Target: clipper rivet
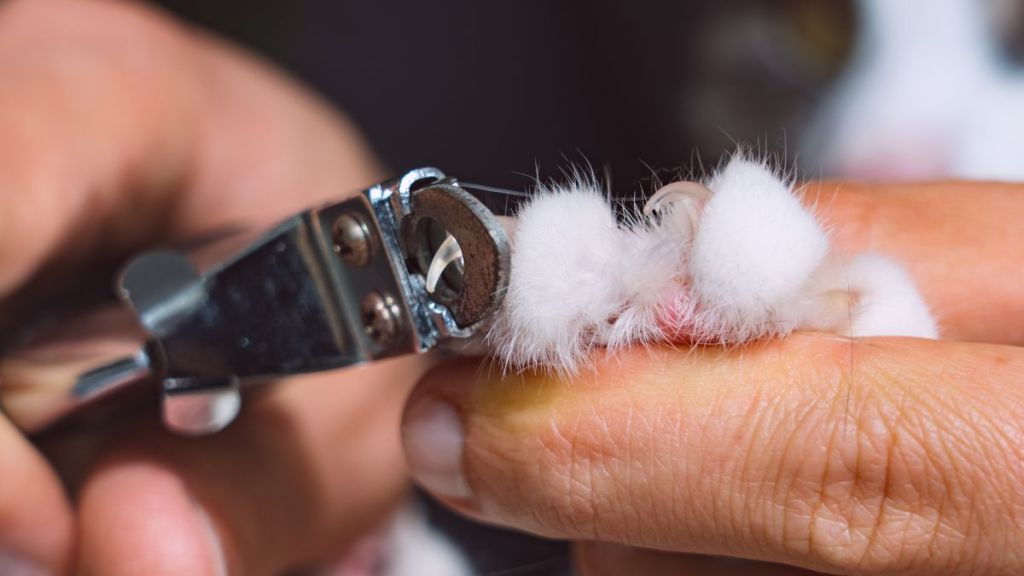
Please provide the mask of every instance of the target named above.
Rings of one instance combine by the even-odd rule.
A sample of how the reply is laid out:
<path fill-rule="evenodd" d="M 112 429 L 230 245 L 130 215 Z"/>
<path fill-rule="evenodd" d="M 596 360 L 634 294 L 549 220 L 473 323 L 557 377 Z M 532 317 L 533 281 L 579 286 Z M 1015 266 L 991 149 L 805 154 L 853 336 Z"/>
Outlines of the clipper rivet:
<path fill-rule="evenodd" d="M 335 251 L 343 262 L 349 266 L 360 267 L 367 265 L 370 261 L 371 249 L 370 234 L 368 228 L 361 218 L 350 213 L 343 213 L 335 221 L 332 228 L 332 235 Z"/>
<path fill-rule="evenodd" d="M 372 292 L 366 296 L 361 305 L 361 315 L 363 326 L 368 337 L 381 346 L 390 345 L 399 332 L 401 312 L 395 299 L 391 295 Z"/>

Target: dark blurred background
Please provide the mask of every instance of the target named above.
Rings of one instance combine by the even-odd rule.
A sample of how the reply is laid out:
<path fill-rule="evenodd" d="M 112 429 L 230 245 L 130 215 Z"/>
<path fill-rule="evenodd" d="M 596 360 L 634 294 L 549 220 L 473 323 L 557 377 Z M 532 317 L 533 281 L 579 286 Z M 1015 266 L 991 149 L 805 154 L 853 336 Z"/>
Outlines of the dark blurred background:
<path fill-rule="evenodd" d="M 359 2 L 327 0 L 220 2 L 200 0 L 163 0 L 159 3 L 189 20 L 231 38 L 269 58 L 315 88 L 355 119 L 379 154 L 395 172 L 421 165 L 434 165 L 468 180 L 521 188 L 530 185 L 529 175 L 555 176 L 567 163 L 589 161 L 600 173 L 609 168 L 618 194 L 630 195 L 651 176 L 651 169 L 670 171 L 693 164 L 698 146 L 705 164 L 714 162 L 734 141 L 757 142 L 771 150 L 784 150 L 789 132 L 839 66 L 849 39 L 849 3 L 786 0 L 774 3 L 740 0 L 722 4 L 696 1 L 530 0 L 497 3 L 448 0 L 383 2 Z"/>

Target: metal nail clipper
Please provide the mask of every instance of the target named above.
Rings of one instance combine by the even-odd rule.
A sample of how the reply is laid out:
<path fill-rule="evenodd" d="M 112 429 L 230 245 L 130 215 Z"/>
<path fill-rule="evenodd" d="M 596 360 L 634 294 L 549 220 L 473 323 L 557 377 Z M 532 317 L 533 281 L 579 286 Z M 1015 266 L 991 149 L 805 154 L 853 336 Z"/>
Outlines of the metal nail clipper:
<path fill-rule="evenodd" d="M 478 197 L 488 188 L 464 184 L 434 168 L 423 168 L 374 186 L 349 199 L 300 212 L 271 229 L 214 240 L 188 251 L 147 252 L 127 263 L 116 284 L 119 306 L 85 315 L 63 331 L 62 341 L 32 345 L 0 360 L 0 399 L 8 416 L 29 433 L 44 430 L 104 398 L 142 389 L 157 390 L 166 427 L 185 434 L 210 434 L 228 425 L 240 411 L 242 389 L 248 384 L 299 374 L 333 369 L 395 356 L 419 353 L 473 339 L 501 304 L 509 279 L 509 242 L 498 218 Z"/>

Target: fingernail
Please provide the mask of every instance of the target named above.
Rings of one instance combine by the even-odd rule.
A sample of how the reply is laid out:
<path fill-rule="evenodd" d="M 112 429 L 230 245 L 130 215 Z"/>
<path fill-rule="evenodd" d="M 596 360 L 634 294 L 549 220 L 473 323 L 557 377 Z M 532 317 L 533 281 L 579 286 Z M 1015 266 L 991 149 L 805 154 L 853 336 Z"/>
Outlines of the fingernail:
<path fill-rule="evenodd" d="M 424 398 L 411 407 L 403 427 L 403 441 L 412 475 L 423 488 L 440 497 L 454 499 L 468 499 L 471 494 L 463 472 L 464 433 L 461 421 L 455 409 L 449 404 L 434 398 Z"/>
<path fill-rule="evenodd" d="M 213 572 L 216 576 L 227 576 L 228 572 L 227 561 L 223 545 L 218 532 L 211 518 L 204 508 L 196 501 L 193 499 L 194 506 L 208 544 L 208 555 Z"/>
<path fill-rule="evenodd" d="M 12 552 L 8 550 L 0 549 L 0 575 L 9 576 L 45 576 L 50 574 L 49 570 L 29 559 L 21 555 Z"/>

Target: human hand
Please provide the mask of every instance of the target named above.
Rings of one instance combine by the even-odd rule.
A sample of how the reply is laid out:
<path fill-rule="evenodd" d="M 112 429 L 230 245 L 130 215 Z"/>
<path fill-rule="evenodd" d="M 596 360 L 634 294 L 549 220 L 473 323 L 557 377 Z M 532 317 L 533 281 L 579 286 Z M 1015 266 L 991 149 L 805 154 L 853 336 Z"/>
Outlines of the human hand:
<path fill-rule="evenodd" d="M 138 4 L 91 1 L 19 0 L 0 5 L 0 285 L 0 295 L 11 296 L 45 268 L 75 287 L 75 274 L 107 256 L 121 256 L 155 242 L 184 239 L 199 232 L 240 223 L 264 224 L 297 210 L 377 181 L 382 172 L 349 124 L 329 108 L 265 64 Z M 166 434 L 149 416 L 97 437 L 69 436 L 46 441 L 47 459 L 5 419 L 0 419 L 0 573 L 169 574 L 271 574 L 332 554 L 374 528 L 407 488 L 396 426 L 403 400 L 420 369 L 417 360 L 406 360 L 302 379 L 257 395 L 230 430 L 211 438 L 185 439 Z"/>
<path fill-rule="evenodd" d="M 1024 570 L 1024 348 L 1024 228 L 1024 187 L 998 184 L 939 184 L 868 188 L 826 183 L 814 187 L 808 197 L 831 227 L 840 251 L 878 250 L 906 264 L 939 318 L 946 341 L 887 338 L 848 339 L 809 333 L 735 349 L 699 348 L 638 350 L 596 360 L 593 368 L 566 381 L 536 373 L 501 376 L 496 369 L 463 360 L 432 371 L 413 393 L 404 415 L 404 444 L 415 478 L 435 495 L 471 517 L 548 536 L 582 541 L 575 550 L 582 574 L 807 574 L 807 570 L 838 574 L 1017 574 Z"/>

